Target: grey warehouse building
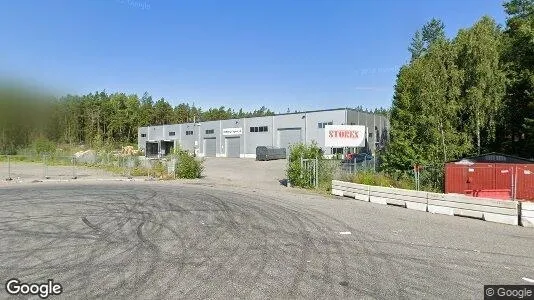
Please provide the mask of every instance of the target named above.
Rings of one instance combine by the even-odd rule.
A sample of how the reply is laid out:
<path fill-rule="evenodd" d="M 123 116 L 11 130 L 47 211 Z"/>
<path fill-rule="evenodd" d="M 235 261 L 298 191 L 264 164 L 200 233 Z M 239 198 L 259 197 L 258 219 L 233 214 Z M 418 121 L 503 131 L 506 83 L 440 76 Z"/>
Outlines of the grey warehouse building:
<path fill-rule="evenodd" d="M 324 129 L 326 125 L 363 125 L 367 128 L 365 149 L 359 149 L 368 153 L 373 153 L 377 147 L 387 140 L 389 129 L 389 120 L 384 116 L 348 108 L 322 110 L 282 114 L 270 116 L 177 124 L 142 127 L 138 129 L 138 148 L 144 151 L 146 156 L 163 156 L 170 153 L 174 147 L 178 145 L 183 149 L 195 152 L 198 156 L 211 157 L 255 158 L 256 146 L 268 146 L 288 149 L 290 145 L 301 142 L 308 144 L 315 141 L 323 150 L 326 155 L 343 153 L 344 149 L 325 147 L 324 141 L 325 135 Z"/>

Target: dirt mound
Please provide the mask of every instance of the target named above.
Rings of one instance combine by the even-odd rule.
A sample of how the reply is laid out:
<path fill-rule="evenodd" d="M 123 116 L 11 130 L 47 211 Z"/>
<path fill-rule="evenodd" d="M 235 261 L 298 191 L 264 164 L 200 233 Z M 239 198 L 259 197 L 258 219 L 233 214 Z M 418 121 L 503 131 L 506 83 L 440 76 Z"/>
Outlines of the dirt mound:
<path fill-rule="evenodd" d="M 137 150 L 132 146 L 124 146 L 126 147 L 122 147 L 121 154 L 121 155 L 126 156 L 138 156 L 139 154 L 139 150 Z"/>
<path fill-rule="evenodd" d="M 96 162 L 97 154 L 94 150 L 87 150 L 85 151 L 80 151 L 74 154 L 75 159 L 76 157 L 77 162 L 86 163 L 94 163 Z"/>

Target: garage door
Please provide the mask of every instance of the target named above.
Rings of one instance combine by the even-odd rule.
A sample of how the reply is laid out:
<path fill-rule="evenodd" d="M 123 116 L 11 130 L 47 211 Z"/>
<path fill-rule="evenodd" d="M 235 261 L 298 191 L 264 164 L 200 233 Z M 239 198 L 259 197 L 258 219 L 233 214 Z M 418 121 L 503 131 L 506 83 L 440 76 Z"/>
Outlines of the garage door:
<path fill-rule="evenodd" d="M 226 138 L 226 149 L 227 157 L 235 157 L 239 158 L 240 156 L 240 137 L 234 137 L 230 138 Z"/>
<path fill-rule="evenodd" d="M 278 132 L 278 147 L 282 148 L 286 148 L 289 152 L 289 146 L 294 144 L 299 143 L 302 141 L 301 128 L 292 128 L 288 129 L 279 129 Z"/>
<path fill-rule="evenodd" d="M 216 155 L 216 139 L 214 138 L 207 138 L 205 139 L 204 140 L 204 152 L 205 156 L 210 157 L 215 157 Z"/>

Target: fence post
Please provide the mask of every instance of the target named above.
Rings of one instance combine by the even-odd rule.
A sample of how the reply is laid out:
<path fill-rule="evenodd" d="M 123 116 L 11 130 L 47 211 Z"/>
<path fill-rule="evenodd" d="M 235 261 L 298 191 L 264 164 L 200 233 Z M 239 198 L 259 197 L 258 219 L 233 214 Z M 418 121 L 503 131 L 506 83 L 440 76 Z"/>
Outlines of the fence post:
<path fill-rule="evenodd" d="M 513 177 L 514 182 L 513 185 L 513 199 L 511 200 L 516 200 L 517 196 L 517 180 L 518 174 L 517 170 L 518 168 L 519 167 L 515 166 L 515 171 Z"/>
<path fill-rule="evenodd" d="M 43 175 L 44 179 L 48 179 L 47 172 L 47 161 L 46 156 L 47 155 L 43 154 Z"/>
<path fill-rule="evenodd" d="M 304 163 L 302 155 L 300 158 L 300 171 L 301 169 L 300 176 L 302 180 L 304 174 L 303 174 L 304 172 L 303 171 L 304 165 L 303 167 Z"/>
<path fill-rule="evenodd" d="M 76 170 L 76 157 L 72 157 L 72 165 L 73 169 L 72 167 L 73 174 L 72 179 L 77 179 Z"/>
<path fill-rule="evenodd" d="M 421 178 L 420 180 L 421 176 L 420 177 L 421 173 L 421 168 L 418 168 L 417 172 L 418 174 L 417 173 L 418 186 L 418 190 L 421 190 Z"/>
<path fill-rule="evenodd" d="M 419 191 L 419 169 L 417 163 L 414 167 L 414 177 L 416 190 Z"/>
<path fill-rule="evenodd" d="M 511 200 L 515 200 L 515 179 L 514 181 L 515 173 L 513 169 L 512 168 L 511 177 Z"/>
<path fill-rule="evenodd" d="M 315 186 L 317 189 L 318 185 L 318 161 L 319 161 L 317 156 L 315 159 Z"/>
<path fill-rule="evenodd" d="M 128 179 L 132 179 L 132 174 L 131 176 L 133 163 L 132 157 L 128 157 Z"/>
<path fill-rule="evenodd" d="M 12 181 L 13 180 L 11 176 L 11 168 L 10 157 L 9 155 L 7 156 L 8 160 L 8 176 L 7 180 L 10 181 Z"/>

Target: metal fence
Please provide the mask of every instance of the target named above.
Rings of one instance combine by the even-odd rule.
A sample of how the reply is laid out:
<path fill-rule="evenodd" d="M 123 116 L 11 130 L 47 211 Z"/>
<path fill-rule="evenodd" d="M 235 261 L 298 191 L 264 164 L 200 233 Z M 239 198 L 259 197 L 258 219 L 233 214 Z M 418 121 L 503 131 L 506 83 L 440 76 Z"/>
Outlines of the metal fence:
<path fill-rule="evenodd" d="M 340 161 L 340 165 L 341 171 L 351 174 L 362 171 L 371 171 L 376 172 L 376 159 L 374 158 L 370 160 L 365 160 L 361 162 L 346 162 Z"/>
<path fill-rule="evenodd" d="M 174 157 L 155 159 L 149 159 L 144 157 L 128 156 L 121 156 L 106 154 L 100 154 L 90 158 L 70 156 L 36 155 L 6 155 L 0 156 L 0 180 L 12 181 L 55 180 L 67 180 L 87 178 L 122 178 L 145 177 L 148 179 L 153 179 L 159 177 L 172 178 L 176 178 L 175 174 L 177 161 Z"/>
<path fill-rule="evenodd" d="M 319 178 L 318 179 L 319 171 L 319 165 L 318 161 L 319 161 L 317 158 L 313 159 L 305 159 L 301 158 L 301 167 L 302 173 L 300 175 L 304 177 L 306 182 L 309 186 L 316 187 L 318 186 Z"/>
<path fill-rule="evenodd" d="M 383 173 L 368 165 L 353 165 L 345 163 L 341 163 L 334 174 L 334 179 L 352 181 L 360 183 L 418 190 L 423 191 L 445 193 L 456 193 L 465 194 L 477 197 L 485 197 L 503 199 L 534 200 L 534 165 L 513 165 L 497 164 L 466 166 L 460 166 L 449 169 L 446 182 L 446 168 L 445 164 L 427 165 L 419 165 L 410 170 L 398 171 L 394 173 Z M 358 182 L 362 180 L 366 182 Z"/>
<path fill-rule="evenodd" d="M 387 173 L 379 171 L 378 163 L 374 158 L 361 162 L 349 163 L 342 161 L 338 161 L 337 165 L 334 172 L 333 178 L 339 180 L 352 181 L 361 179 L 365 181 L 365 184 L 377 185 L 435 192 L 443 192 L 444 184 L 444 175 L 443 166 L 420 166 L 411 170 L 399 170 L 393 173 Z"/>
<path fill-rule="evenodd" d="M 410 175 L 413 176 L 416 190 L 419 190 L 433 192 L 444 192 L 445 176 L 443 163 L 438 165 L 419 165 L 409 172 Z"/>

